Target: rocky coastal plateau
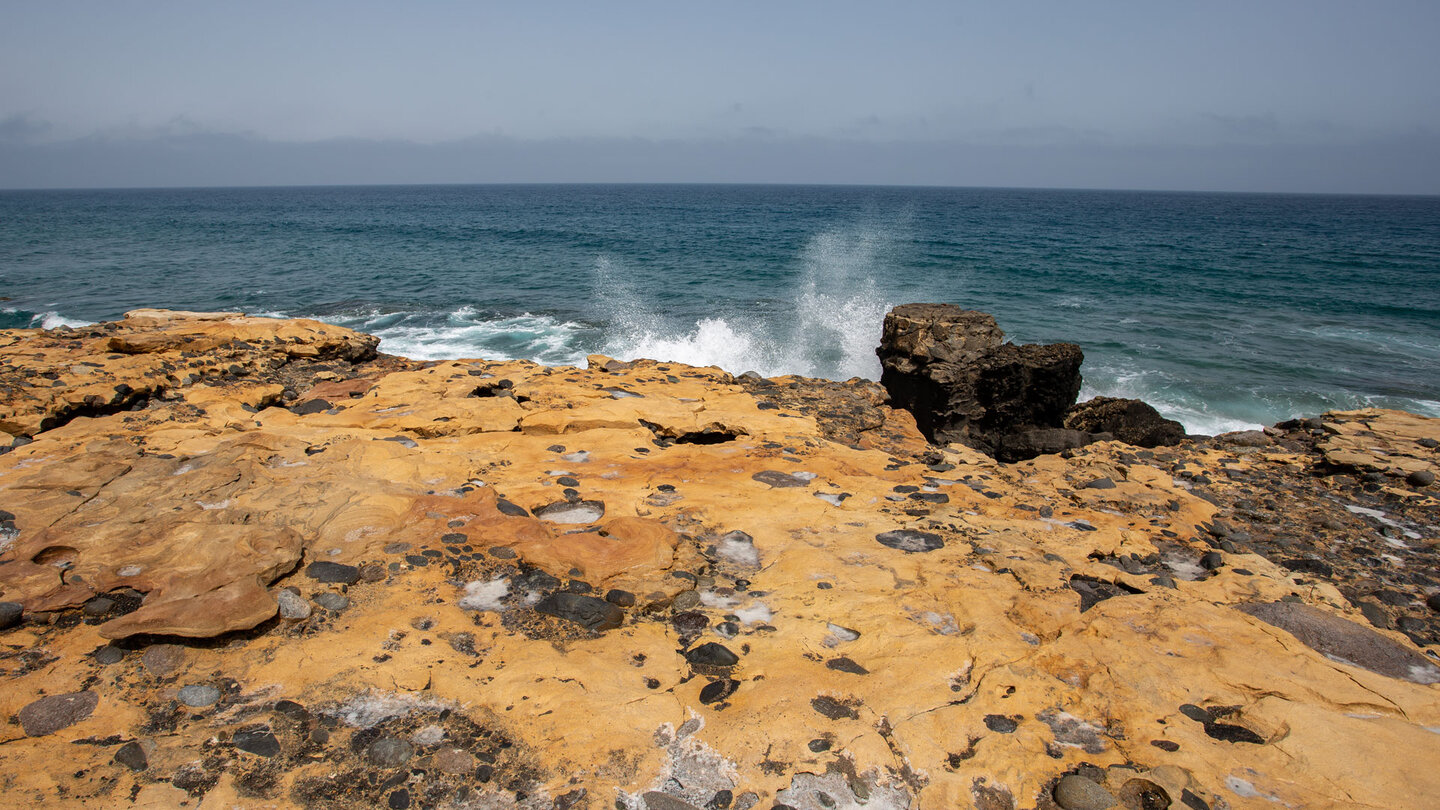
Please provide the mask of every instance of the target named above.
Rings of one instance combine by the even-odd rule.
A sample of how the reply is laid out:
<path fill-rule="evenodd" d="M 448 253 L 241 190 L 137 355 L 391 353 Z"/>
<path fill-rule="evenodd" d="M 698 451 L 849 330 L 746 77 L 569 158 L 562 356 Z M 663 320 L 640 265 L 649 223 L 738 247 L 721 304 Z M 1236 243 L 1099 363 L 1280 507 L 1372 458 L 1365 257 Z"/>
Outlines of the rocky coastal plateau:
<path fill-rule="evenodd" d="M 1428 808 L 1440 801 L 1440 421 L 1384 409 L 1329 413 L 1220 437 L 1189 437 L 1126 400 L 1077 405 L 1079 347 L 1013 347 L 979 314 L 915 305 L 891 312 L 884 341 L 885 384 L 729 374 L 719 369 L 591 356 L 586 369 L 479 360 L 420 362 L 378 354 L 376 338 L 314 321 L 145 310 L 89 327 L 0 333 L 0 572 L 0 804 L 7 806 L 197 808 L 627 808 L 631 810 L 905 808 Z"/>

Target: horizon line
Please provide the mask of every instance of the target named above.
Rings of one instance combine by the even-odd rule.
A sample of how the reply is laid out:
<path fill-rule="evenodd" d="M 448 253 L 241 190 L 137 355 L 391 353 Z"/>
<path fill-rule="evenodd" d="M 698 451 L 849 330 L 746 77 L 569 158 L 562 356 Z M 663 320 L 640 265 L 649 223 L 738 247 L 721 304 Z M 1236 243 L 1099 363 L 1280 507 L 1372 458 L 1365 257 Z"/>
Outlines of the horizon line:
<path fill-rule="evenodd" d="M 1107 193 L 1252 196 L 1395 198 L 1425 199 L 1440 198 L 1439 193 L 1296 191 L 1064 186 L 1014 186 L 882 183 L 824 182 L 793 183 L 789 182 L 661 181 L 519 181 L 375 183 L 366 182 L 346 183 L 225 185 L 73 186 L 0 187 L 0 194 L 46 192 L 99 192 L 292 190 L 307 189 L 510 187 L 597 187 L 620 186 L 653 187 L 719 187 L 899 189 Z"/>

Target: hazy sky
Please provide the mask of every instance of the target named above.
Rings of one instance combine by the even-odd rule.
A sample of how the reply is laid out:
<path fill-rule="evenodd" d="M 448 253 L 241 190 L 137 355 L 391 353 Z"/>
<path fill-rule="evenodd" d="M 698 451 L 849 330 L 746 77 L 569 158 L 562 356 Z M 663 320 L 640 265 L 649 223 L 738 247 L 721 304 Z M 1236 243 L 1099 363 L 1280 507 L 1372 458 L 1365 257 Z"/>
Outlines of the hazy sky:
<path fill-rule="evenodd" d="M 626 2 L 88 2 L 12 2 L 0 20 L 0 187 L 357 182 L 618 181 L 871 182 L 1002 185 L 1440 193 L 1440 2 L 1271 1 L 1227 2 Z"/>

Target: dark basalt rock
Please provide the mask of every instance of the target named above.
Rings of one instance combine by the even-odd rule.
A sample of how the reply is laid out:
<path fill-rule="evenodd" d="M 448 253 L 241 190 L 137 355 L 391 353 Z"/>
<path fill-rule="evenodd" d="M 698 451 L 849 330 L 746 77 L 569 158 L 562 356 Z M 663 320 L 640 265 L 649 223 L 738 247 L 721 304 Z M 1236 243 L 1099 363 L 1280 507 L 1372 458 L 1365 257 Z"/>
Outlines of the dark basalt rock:
<path fill-rule="evenodd" d="M 1238 609 L 1266 623 L 1286 631 L 1303 643 L 1322 654 L 1386 676 L 1422 684 L 1440 683 L 1440 668 L 1417 652 L 1363 626 L 1304 604 L 1287 602 L 1238 604 Z"/>
<path fill-rule="evenodd" d="M 308 565 L 305 571 L 306 575 L 320 582 L 351 585 L 357 583 L 360 577 L 359 567 L 326 561 L 316 561 Z"/>
<path fill-rule="evenodd" d="M 686 660 L 693 665 L 709 667 L 732 667 L 739 663 L 739 657 L 723 645 L 713 642 L 708 642 L 684 653 Z"/>
<path fill-rule="evenodd" d="M 1110 433 L 1116 440 L 1142 447 L 1153 447 L 1177 444 L 1186 437 L 1182 423 L 1164 418 L 1151 406 L 1140 400 L 1098 397 L 1073 406 L 1065 413 L 1063 427 L 1093 434 Z"/>
<path fill-rule="evenodd" d="M 234 745 L 238 749 L 259 756 L 268 758 L 276 756 L 282 751 L 277 739 L 271 731 L 267 729 L 237 731 L 233 738 Z"/>
<path fill-rule="evenodd" d="M 1004 335 L 990 315 L 944 304 L 909 304 L 896 307 L 885 318 L 881 345 L 877 351 L 883 367 L 881 382 L 889 393 L 892 404 L 910 411 L 927 439 L 940 444 L 958 441 L 994 456 L 1006 435 L 1028 428 L 1058 428 L 1080 391 L 1082 352 L 1075 344 L 1017 345 L 1003 343 Z"/>
<path fill-rule="evenodd" d="M 720 679 L 708 683 L 700 692 L 699 699 L 702 704 L 711 704 L 725 699 L 735 692 L 739 685 L 738 681 L 731 679 Z"/>
<path fill-rule="evenodd" d="M 624 613 L 618 607 L 601 599 L 569 592 L 556 592 L 546 597 L 535 606 L 535 611 L 573 622 L 591 630 L 600 631 L 615 629 L 623 625 Z"/>
<path fill-rule="evenodd" d="M 19 623 L 23 614 L 23 607 L 20 603 L 12 602 L 0 602 L 0 630 L 7 629 Z"/>
<path fill-rule="evenodd" d="M 137 741 L 131 741 L 126 743 L 118 749 L 113 757 L 113 761 L 136 772 L 145 771 L 148 767 L 148 758 L 142 745 Z"/>
<path fill-rule="evenodd" d="M 1137 400 L 1098 398 L 1079 406 L 1074 405 L 1080 389 L 1083 354 L 1079 346 L 1067 343 L 1018 345 L 1004 342 L 1004 334 L 990 315 L 947 304 L 908 304 L 895 307 L 885 318 L 879 354 L 882 364 L 881 382 L 894 406 L 910 410 L 925 437 L 938 445 L 957 441 L 1008 463 L 1082 446 L 1097 440 L 1115 439 L 1146 447 L 1177 443 L 1185 437 L 1183 426 L 1160 416 L 1151 406 Z"/>
<path fill-rule="evenodd" d="M 23 707 L 18 713 L 18 718 L 26 736 L 33 737 L 45 736 L 73 725 L 89 717 L 98 703 L 98 694 L 90 690 L 73 693 L 48 696 L 35 701 Z"/>
<path fill-rule="evenodd" d="M 876 535 L 876 540 L 883 545 L 909 553 L 933 551 L 943 547 L 943 540 L 937 534 L 915 530 L 903 529 L 884 532 Z"/>

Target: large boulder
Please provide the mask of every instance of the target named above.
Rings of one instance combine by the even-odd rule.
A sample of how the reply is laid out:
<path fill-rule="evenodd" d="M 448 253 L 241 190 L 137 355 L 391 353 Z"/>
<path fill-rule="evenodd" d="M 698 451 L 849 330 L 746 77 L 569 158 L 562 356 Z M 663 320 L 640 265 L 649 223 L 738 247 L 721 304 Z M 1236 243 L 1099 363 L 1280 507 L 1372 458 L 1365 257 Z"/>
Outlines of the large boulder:
<path fill-rule="evenodd" d="M 1070 407 L 1062 422 L 1065 428 L 1094 434 L 1109 433 L 1117 440 L 1141 447 L 1153 447 L 1178 444 L 1186 435 L 1184 426 L 1177 421 L 1164 418 L 1155 408 L 1140 400 L 1098 397 Z"/>
<path fill-rule="evenodd" d="M 927 440 L 941 444 L 958 442 L 1006 460 L 1032 457 L 1034 442 L 1005 440 L 1008 435 L 1041 429 L 1060 429 L 1066 412 L 1076 400 L 1081 384 L 1079 370 L 1084 354 L 1075 344 L 1019 345 L 1004 343 L 1004 335 L 991 315 L 945 304 L 909 304 L 895 307 L 885 318 L 881 345 L 877 351 L 882 363 L 881 383 L 889 393 L 892 404 L 910 411 Z M 999 452 L 1010 446 L 1017 452 Z"/>

